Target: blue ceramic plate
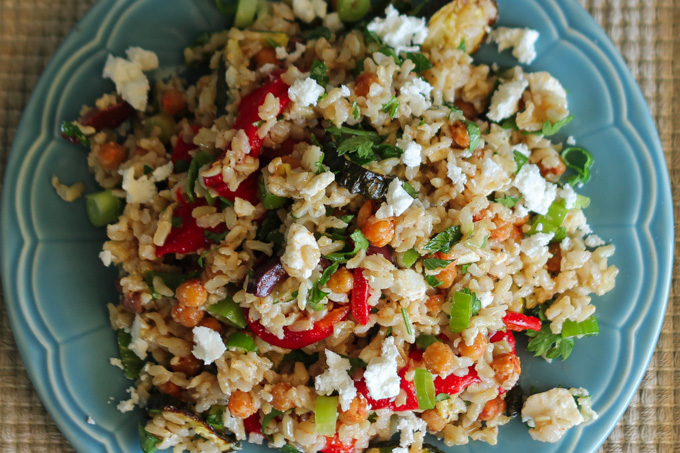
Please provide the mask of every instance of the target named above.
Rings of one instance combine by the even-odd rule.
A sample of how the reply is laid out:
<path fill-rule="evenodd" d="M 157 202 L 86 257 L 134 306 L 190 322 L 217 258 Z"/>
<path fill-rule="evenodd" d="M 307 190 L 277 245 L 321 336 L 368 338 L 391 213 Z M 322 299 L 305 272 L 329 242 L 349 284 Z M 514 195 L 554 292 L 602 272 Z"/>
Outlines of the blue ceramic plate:
<path fill-rule="evenodd" d="M 136 428 L 141 413 L 120 414 L 115 407 L 131 383 L 108 360 L 118 354 L 113 334 L 108 325 L 106 303 L 118 300 L 114 286 L 115 270 L 104 268 L 97 257 L 105 233 L 89 224 L 82 199 L 70 204 L 59 199 L 49 184 L 52 173 L 68 184 L 84 180 L 89 192 L 97 188 L 87 169 L 84 150 L 59 138 L 60 121 L 77 117 L 82 104 L 88 104 L 114 86 L 100 77 L 107 53 L 121 54 L 133 44 L 157 52 L 162 67 L 182 65 L 182 49 L 202 31 L 221 29 L 225 20 L 209 0 L 180 1 L 154 0 L 98 1 L 73 30 L 48 65 L 26 109 L 15 139 L 5 178 L 2 211 L 2 273 L 9 314 L 20 351 L 40 398 L 65 435 L 79 452 L 139 452 Z M 518 420 L 500 429 L 499 441 L 505 452 L 594 452 L 605 439 L 630 402 L 650 359 L 663 322 L 671 274 L 673 223 L 669 181 L 658 136 L 644 99 L 619 54 L 601 29 L 575 0 L 499 0 L 502 25 L 531 27 L 539 30 L 538 57 L 528 70 L 547 70 L 564 83 L 575 120 L 563 130 L 560 139 L 570 135 L 593 152 L 596 161 L 594 177 L 582 192 L 593 199 L 586 213 L 595 232 L 618 247 L 612 262 L 621 269 L 616 289 L 596 300 L 602 333 L 597 337 L 580 340 L 568 361 L 549 363 L 523 356 L 523 387 L 583 386 L 591 391 L 599 420 L 572 430 L 556 445 L 533 442 Z M 478 59 L 508 66 L 516 63 L 506 52 L 499 56 L 488 46 L 478 53 Z M 475 443 L 447 451 L 492 451 L 498 448 Z M 250 453 L 265 447 L 245 446 Z M 96 425 L 86 423 L 91 416 Z"/>

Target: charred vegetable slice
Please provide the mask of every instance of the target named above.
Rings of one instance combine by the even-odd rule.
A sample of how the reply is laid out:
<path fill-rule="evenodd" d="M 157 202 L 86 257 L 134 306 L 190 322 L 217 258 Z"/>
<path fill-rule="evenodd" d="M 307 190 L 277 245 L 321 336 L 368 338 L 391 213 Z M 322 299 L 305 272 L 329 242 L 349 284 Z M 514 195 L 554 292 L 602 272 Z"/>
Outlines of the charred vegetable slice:
<path fill-rule="evenodd" d="M 434 14 L 432 10 L 443 3 L 436 0 L 429 0 L 422 3 L 423 7 L 416 11 L 416 15 L 427 16 L 433 14 L 429 21 L 428 30 L 428 36 L 422 47 L 425 51 L 434 48 L 459 48 L 470 54 L 475 53 L 486 37 L 488 27 L 496 22 L 498 15 L 497 3 L 492 0 L 455 0 L 445 5 Z"/>
<path fill-rule="evenodd" d="M 253 274 L 248 283 L 247 292 L 258 297 L 266 297 L 272 293 L 276 285 L 288 277 L 288 275 L 278 257 L 273 257 L 267 261 L 256 269 Z"/>
<path fill-rule="evenodd" d="M 506 413 L 509 417 L 513 418 L 518 417 L 521 413 L 523 402 L 523 396 L 522 391 L 519 385 L 515 385 L 512 389 L 508 391 L 505 399 L 506 405 Z"/>

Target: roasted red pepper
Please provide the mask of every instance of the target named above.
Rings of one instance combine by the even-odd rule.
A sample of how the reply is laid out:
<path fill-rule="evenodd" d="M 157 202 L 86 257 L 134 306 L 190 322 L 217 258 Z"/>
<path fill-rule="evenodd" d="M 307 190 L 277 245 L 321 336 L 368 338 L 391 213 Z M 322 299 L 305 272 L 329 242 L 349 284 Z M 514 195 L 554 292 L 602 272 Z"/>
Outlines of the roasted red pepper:
<path fill-rule="evenodd" d="M 289 86 L 283 81 L 278 72 L 273 79 L 242 98 L 239 105 L 239 113 L 234 124 L 234 129 L 243 129 L 249 140 L 251 150 L 250 155 L 256 158 L 258 157 L 264 140 L 258 136 L 257 131 L 259 127 L 260 118 L 259 111 L 260 106 L 264 104 L 266 98 L 269 93 L 278 98 L 280 106 L 277 115 L 280 114 L 290 101 L 288 94 L 288 90 Z"/>
<path fill-rule="evenodd" d="M 107 129 L 112 129 L 117 127 L 134 114 L 135 112 L 134 108 L 128 103 L 122 100 L 121 102 L 103 109 L 92 109 L 85 113 L 79 120 L 82 125 L 94 127 L 96 130 Z"/>
<path fill-rule="evenodd" d="M 354 320 L 359 324 L 366 325 L 369 319 L 369 315 L 370 309 L 368 303 L 368 299 L 370 292 L 370 288 L 367 280 L 363 275 L 363 268 L 356 268 L 353 272 L 353 277 L 354 281 L 351 296 L 351 310 Z"/>
<path fill-rule="evenodd" d="M 350 310 L 349 306 L 341 306 L 330 311 L 326 317 L 316 322 L 312 329 L 304 331 L 293 331 L 284 326 L 284 338 L 279 338 L 270 332 L 258 321 L 251 320 L 249 316 L 249 311 L 245 310 L 245 318 L 252 332 L 263 340 L 275 346 L 290 349 L 299 349 L 322 340 L 333 334 L 334 325 L 338 322 L 345 320 L 348 316 Z"/>
<path fill-rule="evenodd" d="M 259 172 L 255 172 L 247 178 L 237 187 L 236 191 L 229 190 L 227 184 L 223 182 L 222 175 L 218 174 L 214 176 L 203 178 L 204 184 L 207 187 L 215 189 L 219 196 L 223 197 L 233 202 L 237 197 L 248 201 L 254 205 L 259 203 L 258 186 L 258 178 Z"/>
<path fill-rule="evenodd" d="M 193 203 L 187 203 L 180 197 L 179 204 L 173 212 L 173 218 L 177 218 L 181 219 L 181 225 L 177 227 L 173 227 L 167 237 L 164 244 L 156 249 L 156 256 L 162 256 L 169 253 L 178 253 L 183 254 L 193 252 L 199 249 L 210 247 L 211 241 L 205 235 L 205 231 L 209 231 L 213 233 L 223 233 L 226 229 L 226 224 L 221 224 L 213 228 L 205 229 L 198 226 L 192 215 L 193 209 L 207 204 L 203 198 Z"/>
<path fill-rule="evenodd" d="M 461 392 L 470 385 L 481 382 L 481 380 L 473 367 L 469 367 L 467 375 L 463 376 L 457 376 L 453 374 L 448 375 L 446 378 L 436 377 L 434 381 L 435 390 L 436 394 L 444 393 L 450 395 L 455 395 Z"/>
<path fill-rule="evenodd" d="M 493 343 L 501 341 L 505 339 L 511 347 L 513 354 L 516 354 L 516 341 L 513 334 L 510 330 L 504 331 L 498 331 L 492 335 L 488 340 Z"/>
<path fill-rule="evenodd" d="M 370 406 L 373 410 L 382 409 L 388 409 L 394 411 L 400 411 L 417 410 L 419 407 L 414 383 L 405 379 L 405 374 L 408 368 L 409 367 L 403 367 L 398 373 L 401 379 L 400 383 L 400 387 L 404 392 L 406 396 L 406 402 L 400 405 L 396 405 L 395 402 L 388 398 L 379 400 L 376 400 L 370 397 L 367 386 L 364 380 L 355 381 L 355 385 L 357 392 L 365 397 Z"/>
<path fill-rule="evenodd" d="M 174 165 L 181 160 L 189 164 L 192 159 L 189 153 L 189 151 L 199 148 L 192 141 L 188 143 L 184 141 L 181 135 L 178 138 L 172 154 L 172 161 Z M 190 125 L 191 129 L 193 130 L 194 134 L 197 134 L 201 127 L 197 125 Z"/>
<path fill-rule="evenodd" d="M 259 412 L 257 412 L 249 417 L 248 417 L 243 420 L 244 426 L 246 433 L 255 433 L 262 434 L 261 427 Z"/>
<path fill-rule="evenodd" d="M 355 453 L 355 447 L 356 439 L 352 439 L 350 443 L 346 444 L 342 443 L 339 438 L 337 433 L 334 437 L 330 437 L 326 436 L 326 443 L 325 447 L 320 451 L 323 453 Z"/>
<path fill-rule="evenodd" d="M 539 331 L 542 325 L 541 320 L 537 317 L 524 315 L 524 314 L 513 312 L 507 312 L 503 319 L 504 324 L 508 330 L 517 331 L 521 331 L 530 330 Z"/>

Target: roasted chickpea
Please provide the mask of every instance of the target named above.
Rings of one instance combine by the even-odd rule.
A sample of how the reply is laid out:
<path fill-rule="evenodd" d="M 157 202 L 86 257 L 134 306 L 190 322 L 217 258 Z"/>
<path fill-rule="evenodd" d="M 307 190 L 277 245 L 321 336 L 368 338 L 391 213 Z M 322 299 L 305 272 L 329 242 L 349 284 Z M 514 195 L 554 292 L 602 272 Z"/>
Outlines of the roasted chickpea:
<path fill-rule="evenodd" d="M 361 96 L 366 97 L 370 91 L 370 88 L 373 83 L 377 83 L 379 80 L 378 76 L 374 73 L 369 72 L 365 72 L 360 74 L 357 78 L 355 82 L 355 88 L 354 90 L 357 96 Z"/>
<path fill-rule="evenodd" d="M 353 280 L 353 274 L 345 267 L 341 267 L 334 273 L 331 276 L 327 283 L 328 288 L 335 293 L 344 294 L 348 293 L 352 290 L 354 281 Z"/>
<path fill-rule="evenodd" d="M 244 419 L 258 412 L 254 405 L 252 397 L 249 393 L 239 390 L 235 390 L 230 397 L 228 403 L 228 408 L 232 416 Z"/>
<path fill-rule="evenodd" d="M 176 372 L 184 373 L 187 377 L 191 377 L 195 376 L 199 374 L 203 368 L 203 361 L 190 354 L 190 355 L 184 357 L 180 357 L 176 364 L 171 366 L 172 370 Z"/>
<path fill-rule="evenodd" d="M 185 110 L 186 106 L 186 100 L 184 94 L 178 90 L 171 89 L 165 92 L 162 97 L 161 104 L 161 108 L 163 112 L 170 116 L 174 116 L 178 115 Z"/>
<path fill-rule="evenodd" d="M 102 168 L 106 170 L 115 170 L 127 159 L 127 152 L 123 146 L 115 142 L 108 142 L 101 145 L 97 153 L 98 159 Z"/>
<path fill-rule="evenodd" d="M 496 398 L 487 402 L 478 417 L 478 420 L 483 421 L 489 421 L 493 419 L 502 413 L 506 410 L 506 403 L 500 396 Z"/>
<path fill-rule="evenodd" d="M 451 287 L 454 283 L 457 277 L 458 273 L 456 262 L 452 262 L 439 272 L 436 277 L 442 284 L 438 287 L 442 289 L 447 289 Z"/>
<path fill-rule="evenodd" d="M 194 278 L 181 283 L 176 291 L 176 297 L 179 303 L 186 306 L 196 308 L 201 306 L 207 301 L 208 293 L 200 279 Z"/>
<path fill-rule="evenodd" d="M 489 235 L 489 238 L 501 242 L 506 240 L 512 236 L 514 228 L 513 224 L 502 220 L 498 218 L 494 218 L 492 221 L 496 226 L 496 228 L 492 230 Z"/>
<path fill-rule="evenodd" d="M 205 312 L 196 308 L 190 307 L 177 303 L 172 310 L 172 315 L 173 319 L 183 326 L 191 328 L 196 327 L 201 321 L 203 317 Z"/>
<path fill-rule="evenodd" d="M 273 387 L 271 391 L 272 397 L 271 405 L 276 409 L 280 411 L 287 411 L 295 406 L 294 402 L 290 399 L 287 393 L 293 387 L 289 384 L 284 382 L 280 382 Z"/>
<path fill-rule="evenodd" d="M 496 381 L 501 385 L 506 382 L 517 379 L 521 371 L 520 360 L 515 354 L 509 353 L 502 354 L 494 358 L 490 365 L 496 373 Z"/>
<path fill-rule="evenodd" d="M 358 423 L 363 421 L 367 418 L 368 414 L 368 406 L 367 402 L 363 396 L 359 395 L 352 400 L 350 407 L 347 411 L 342 411 L 339 416 L 340 421 L 345 423 L 350 424 Z"/>
<path fill-rule="evenodd" d="M 394 237 L 395 233 L 394 218 L 378 219 L 374 216 L 369 217 L 361 228 L 362 233 L 371 244 L 372 246 L 381 247 L 388 245 Z"/>
<path fill-rule="evenodd" d="M 357 214 L 357 225 L 361 228 L 372 215 L 374 210 L 374 202 L 371 200 L 366 200 L 359 210 Z"/>
<path fill-rule="evenodd" d="M 522 241 L 523 235 L 521 227 L 515 225 L 514 229 L 511 230 L 511 232 L 510 239 L 514 242 L 518 243 Z"/>
<path fill-rule="evenodd" d="M 471 358 L 469 359 L 477 360 L 482 357 L 488 345 L 488 341 L 486 337 L 482 333 L 478 333 L 474 340 L 473 344 L 468 346 L 462 338 L 458 346 L 458 349 L 461 356 Z"/>
<path fill-rule="evenodd" d="M 213 317 L 209 316 L 205 316 L 201 321 L 198 326 L 206 327 L 219 333 L 223 332 L 222 331 L 222 325 L 219 320 Z"/>
<path fill-rule="evenodd" d="M 423 355 L 423 363 L 428 370 L 434 374 L 444 374 L 450 372 L 454 365 L 455 355 L 449 346 L 441 342 L 435 342 L 428 346 Z"/>
<path fill-rule="evenodd" d="M 441 307 L 445 300 L 445 296 L 442 294 L 435 294 L 430 296 L 429 296 L 425 304 L 429 312 L 433 314 L 437 314 L 441 311 Z"/>
<path fill-rule="evenodd" d="M 469 134 L 466 123 L 462 121 L 457 121 L 450 125 L 450 129 L 453 140 L 457 147 L 464 149 L 468 148 L 470 144 L 470 139 Z"/>
<path fill-rule="evenodd" d="M 539 168 L 542 176 L 546 177 L 550 175 L 554 175 L 558 177 L 562 176 L 566 170 L 566 166 L 560 157 L 559 159 L 559 164 L 554 167 L 547 167 L 541 162 L 538 163 Z"/>
<path fill-rule="evenodd" d="M 429 431 L 435 433 L 443 430 L 447 423 L 445 419 L 441 417 L 436 409 L 429 409 L 422 413 L 421 417 L 426 423 Z"/>
<path fill-rule="evenodd" d="M 182 388 L 170 381 L 168 381 L 159 385 L 158 388 L 159 392 L 178 398 L 180 397 L 182 392 Z"/>

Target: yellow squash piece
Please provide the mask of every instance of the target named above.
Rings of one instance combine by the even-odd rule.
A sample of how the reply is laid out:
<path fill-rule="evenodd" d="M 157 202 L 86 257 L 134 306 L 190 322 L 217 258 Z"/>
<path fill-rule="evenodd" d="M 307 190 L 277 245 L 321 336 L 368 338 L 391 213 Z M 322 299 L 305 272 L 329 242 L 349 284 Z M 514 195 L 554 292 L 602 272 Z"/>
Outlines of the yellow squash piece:
<path fill-rule="evenodd" d="M 454 0 L 435 13 L 430 20 L 428 26 L 428 36 L 422 47 L 425 51 L 434 48 L 464 48 L 468 54 L 475 53 L 486 37 L 488 28 L 495 23 L 498 17 L 498 10 L 495 0 Z"/>

